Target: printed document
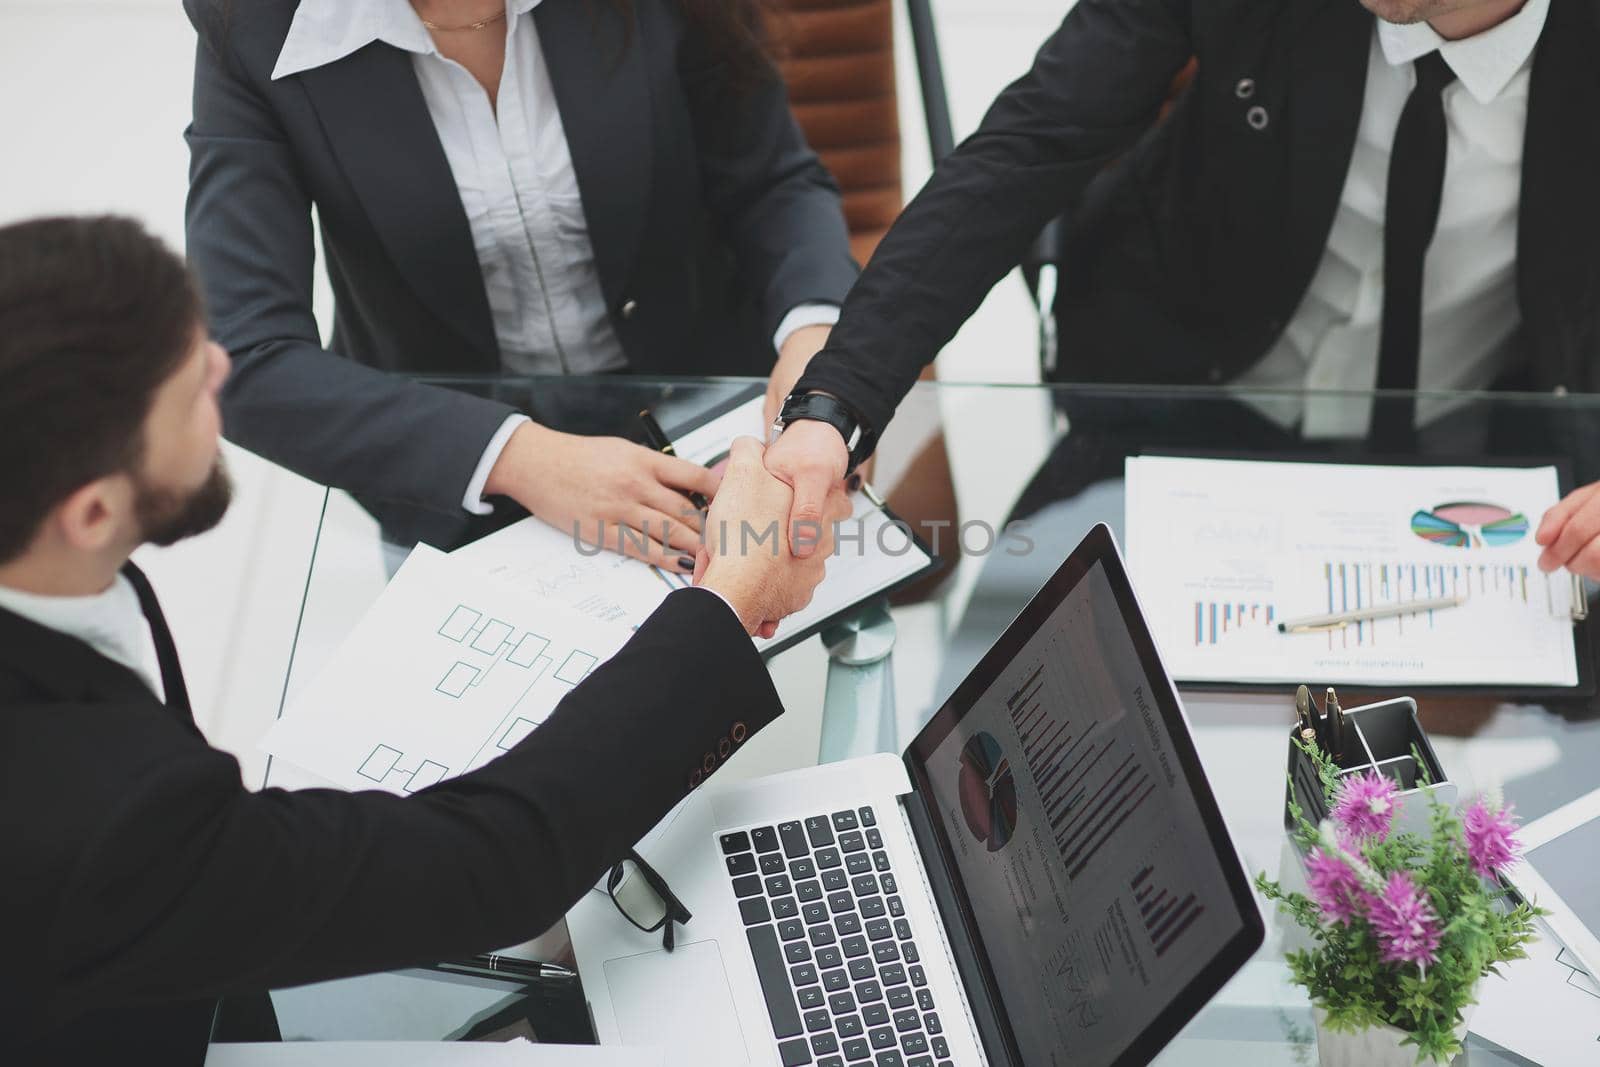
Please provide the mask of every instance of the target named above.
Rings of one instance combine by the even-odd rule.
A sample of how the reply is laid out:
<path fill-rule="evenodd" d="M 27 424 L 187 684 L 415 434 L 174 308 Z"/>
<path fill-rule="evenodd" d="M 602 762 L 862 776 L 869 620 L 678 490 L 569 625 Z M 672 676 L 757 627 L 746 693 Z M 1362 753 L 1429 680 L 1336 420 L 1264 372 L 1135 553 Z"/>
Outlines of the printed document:
<path fill-rule="evenodd" d="M 1134 457 L 1126 463 L 1126 534 L 1130 571 L 1173 676 L 1189 682 L 1550 686 L 1578 685 L 1571 576 L 1540 572 L 1533 535 L 1544 512 L 1560 498 L 1555 467 L 1415 467 Z M 1279 633 L 1278 622 L 1442 598 L 1462 598 L 1461 606 L 1404 614 L 1311 633 Z"/>

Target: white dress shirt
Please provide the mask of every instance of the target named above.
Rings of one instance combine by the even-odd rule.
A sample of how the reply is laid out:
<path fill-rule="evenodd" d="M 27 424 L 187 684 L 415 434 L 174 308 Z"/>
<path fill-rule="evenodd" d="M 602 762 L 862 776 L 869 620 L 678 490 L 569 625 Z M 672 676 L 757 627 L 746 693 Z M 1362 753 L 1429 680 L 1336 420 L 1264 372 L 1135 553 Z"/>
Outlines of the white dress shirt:
<path fill-rule="evenodd" d="M 1324 256 L 1305 296 L 1281 338 L 1257 365 L 1236 380 L 1237 386 L 1295 390 L 1365 391 L 1376 385 L 1384 289 L 1383 244 L 1387 181 L 1392 144 L 1404 105 L 1415 84 L 1413 61 L 1437 49 L 1457 76 L 1441 97 L 1449 135 L 1438 227 L 1425 259 L 1418 384 L 1421 390 L 1472 390 L 1488 388 L 1507 366 L 1520 315 L 1516 289 L 1516 253 L 1523 148 L 1532 55 L 1545 24 L 1550 0 L 1529 0 L 1515 16 L 1479 35 L 1455 41 L 1444 40 L 1426 23 L 1395 25 L 1379 20 L 1373 35 L 1362 114 L 1349 170 Z M 1300 423 L 1306 437 L 1360 436 L 1370 420 L 1370 408 L 1313 394 L 1251 399 L 1252 404 L 1286 428 Z M 1435 419 L 1448 408 L 1444 401 L 1420 399 L 1418 421 Z"/>
<path fill-rule="evenodd" d="M 81 640 L 103 656 L 130 669 L 149 687 L 158 700 L 166 700 L 154 640 L 132 584 L 120 573 L 107 591 L 89 596 L 45 596 L 0 586 L 0 607 L 40 625 Z"/>
<path fill-rule="evenodd" d="M 504 370 L 514 374 L 596 374 L 626 369 L 627 359 L 611 324 L 562 118 L 531 12 L 542 0 L 507 0 L 504 66 L 495 106 L 473 75 L 462 65 L 442 55 L 408 0 L 301 0 L 272 75 L 274 80 L 332 63 L 377 40 L 411 54 L 414 71 L 465 209 L 491 312 Z M 493 509 L 481 499 L 487 476 L 525 415 L 510 416 L 488 445 L 462 500 L 466 510 L 484 515 Z M 790 310 L 773 338 L 776 349 L 800 326 L 837 322 L 838 308 L 828 305 L 804 305 Z"/>

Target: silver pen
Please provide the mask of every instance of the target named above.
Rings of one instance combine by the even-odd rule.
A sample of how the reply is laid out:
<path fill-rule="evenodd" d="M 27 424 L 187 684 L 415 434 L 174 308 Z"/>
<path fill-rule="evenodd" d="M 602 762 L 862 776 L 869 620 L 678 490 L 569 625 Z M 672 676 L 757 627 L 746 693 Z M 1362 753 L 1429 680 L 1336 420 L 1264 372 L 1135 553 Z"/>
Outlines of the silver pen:
<path fill-rule="evenodd" d="M 1361 622 L 1451 608 L 1465 603 L 1466 598 L 1457 596 L 1409 601 L 1345 612 L 1311 616 L 1280 621 L 1277 626 L 1279 633 L 1301 633 L 1343 628 Z"/>

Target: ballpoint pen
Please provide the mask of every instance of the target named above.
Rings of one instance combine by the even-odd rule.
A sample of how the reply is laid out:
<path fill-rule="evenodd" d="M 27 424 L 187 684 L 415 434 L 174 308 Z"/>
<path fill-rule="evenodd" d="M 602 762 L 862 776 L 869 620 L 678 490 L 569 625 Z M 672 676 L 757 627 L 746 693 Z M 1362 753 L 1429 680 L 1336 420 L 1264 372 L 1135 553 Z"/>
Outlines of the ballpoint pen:
<path fill-rule="evenodd" d="M 1309 688 L 1302 684 L 1296 690 L 1295 701 L 1300 740 L 1304 743 L 1310 745 L 1320 744 L 1316 719 L 1312 710 Z"/>
<path fill-rule="evenodd" d="M 1444 597 L 1397 603 L 1350 611 L 1290 619 L 1279 622 L 1277 628 L 1279 633 L 1302 633 L 1344 628 L 1358 623 L 1403 615 L 1441 610 L 1459 606 L 1465 602 L 1465 597 Z"/>
<path fill-rule="evenodd" d="M 644 429 L 646 440 L 649 447 L 665 455 L 672 456 L 676 455 L 673 445 L 649 410 L 645 408 L 639 412 L 639 417 Z M 687 495 L 692 504 L 698 509 L 704 511 L 709 507 L 709 502 L 700 492 L 689 490 Z"/>
<path fill-rule="evenodd" d="M 1325 700 L 1324 713 L 1327 721 L 1330 738 L 1328 750 L 1336 764 L 1342 761 L 1345 737 L 1345 717 L 1334 687 L 1328 687 Z"/>

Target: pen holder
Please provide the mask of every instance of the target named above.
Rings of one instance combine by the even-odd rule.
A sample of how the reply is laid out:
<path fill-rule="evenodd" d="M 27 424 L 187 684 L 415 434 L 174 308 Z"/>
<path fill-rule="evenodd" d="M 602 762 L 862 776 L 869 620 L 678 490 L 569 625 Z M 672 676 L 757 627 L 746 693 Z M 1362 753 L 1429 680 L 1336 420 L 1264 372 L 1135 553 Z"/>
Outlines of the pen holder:
<path fill-rule="evenodd" d="M 1341 777 L 1375 769 L 1393 779 L 1399 788 L 1394 825 L 1395 830 L 1425 834 L 1429 831 L 1429 795 L 1446 806 L 1455 806 L 1458 792 L 1456 784 L 1448 779 L 1427 735 L 1420 725 L 1415 699 L 1400 697 L 1342 711 L 1345 720 L 1344 743 L 1336 761 Z M 1290 733 L 1286 798 L 1299 804 L 1307 820 L 1318 825 L 1330 814 L 1315 764 L 1295 743 L 1300 734 L 1299 723 Z M 1292 833 L 1296 826 L 1286 803 L 1284 815 L 1285 828 Z M 1312 704 L 1319 721 L 1325 721 Z"/>

